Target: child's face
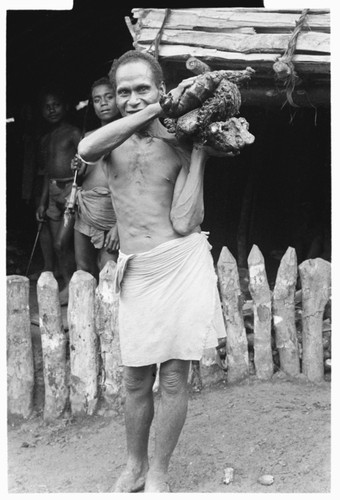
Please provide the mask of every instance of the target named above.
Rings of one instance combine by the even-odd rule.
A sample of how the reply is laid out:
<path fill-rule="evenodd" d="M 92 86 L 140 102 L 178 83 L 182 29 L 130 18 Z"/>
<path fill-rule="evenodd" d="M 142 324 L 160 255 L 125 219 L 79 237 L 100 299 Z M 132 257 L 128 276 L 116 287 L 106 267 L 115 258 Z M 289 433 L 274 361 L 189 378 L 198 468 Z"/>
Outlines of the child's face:
<path fill-rule="evenodd" d="M 102 84 L 95 87 L 92 91 L 92 100 L 95 113 L 102 123 L 108 123 L 112 121 L 114 117 L 118 114 L 118 110 L 116 106 L 116 102 L 114 92 L 111 86 L 104 84 Z"/>
<path fill-rule="evenodd" d="M 61 101 L 59 97 L 52 95 L 47 95 L 44 99 L 42 107 L 42 116 L 51 124 L 55 124 L 60 122 L 64 117 L 66 113 L 67 108 L 64 102 Z"/>

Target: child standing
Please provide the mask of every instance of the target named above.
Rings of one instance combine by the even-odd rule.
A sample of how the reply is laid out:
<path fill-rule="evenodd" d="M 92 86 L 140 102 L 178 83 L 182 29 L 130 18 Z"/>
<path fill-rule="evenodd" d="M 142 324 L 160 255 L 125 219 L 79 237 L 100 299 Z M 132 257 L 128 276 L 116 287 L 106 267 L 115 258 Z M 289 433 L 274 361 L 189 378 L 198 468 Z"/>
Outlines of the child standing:
<path fill-rule="evenodd" d="M 81 187 L 77 193 L 77 206 L 74 232 L 75 253 L 77 268 L 89 272 L 98 280 L 100 271 L 108 260 L 117 260 L 119 241 L 115 215 L 105 169 L 105 160 L 101 159 L 97 163 L 85 165 L 76 156 L 71 167 L 78 170 L 81 181 Z M 119 113 L 116 104 L 114 90 L 108 77 L 103 77 L 94 82 L 91 89 L 91 101 L 95 115 L 99 120 L 101 127 L 116 119 Z"/>
<path fill-rule="evenodd" d="M 56 259 L 57 258 L 60 272 L 64 281 L 64 287 L 60 293 L 60 304 L 65 305 L 68 301 L 68 288 L 69 282 L 75 269 L 74 251 L 71 242 L 62 237 L 64 230 L 64 214 L 66 198 L 70 193 L 72 187 L 73 175 L 71 168 L 71 161 L 77 150 L 78 144 L 81 138 L 81 130 L 67 121 L 68 106 L 63 92 L 56 89 L 44 91 L 41 97 L 41 108 L 42 116 L 49 126 L 49 131 L 41 138 L 41 151 L 45 174 L 43 187 L 39 205 L 36 212 L 37 222 L 42 222 L 46 219 L 51 235 Z"/>

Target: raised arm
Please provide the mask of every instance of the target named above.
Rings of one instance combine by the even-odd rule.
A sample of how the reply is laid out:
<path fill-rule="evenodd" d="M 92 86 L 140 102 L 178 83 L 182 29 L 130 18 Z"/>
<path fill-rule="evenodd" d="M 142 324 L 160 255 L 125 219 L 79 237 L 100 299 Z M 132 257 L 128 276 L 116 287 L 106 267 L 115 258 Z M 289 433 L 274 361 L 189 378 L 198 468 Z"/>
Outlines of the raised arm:
<path fill-rule="evenodd" d="M 170 218 L 175 231 L 182 235 L 186 235 L 190 234 L 202 223 L 204 216 L 203 186 L 205 165 L 208 158 L 208 154 L 202 145 L 194 144 L 191 155 L 189 168 L 182 167 L 176 182 L 174 192 L 173 201 L 170 213 Z"/>
<path fill-rule="evenodd" d="M 140 128 L 148 124 L 162 114 L 162 109 L 158 102 L 150 105 L 140 111 L 129 115 L 114 121 L 98 129 L 89 135 L 83 138 L 79 144 L 78 149 L 78 153 L 85 162 L 93 162 L 97 161 L 103 156 L 107 154 L 120 145 Z"/>

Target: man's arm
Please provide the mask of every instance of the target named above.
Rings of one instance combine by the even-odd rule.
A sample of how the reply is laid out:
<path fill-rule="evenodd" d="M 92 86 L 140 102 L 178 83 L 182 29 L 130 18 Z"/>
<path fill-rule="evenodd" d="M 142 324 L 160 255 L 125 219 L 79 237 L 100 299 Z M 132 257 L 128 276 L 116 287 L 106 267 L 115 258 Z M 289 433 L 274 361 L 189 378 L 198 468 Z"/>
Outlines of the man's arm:
<path fill-rule="evenodd" d="M 103 156 L 115 149 L 124 142 L 140 128 L 146 125 L 157 117 L 162 113 L 162 109 L 158 102 L 150 105 L 138 112 L 119 119 L 101 127 L 81 140 L 78 146 L 78 153 L 85 162 L 96 162 Z"/>
<path fill-rule="evenodd" d="M 204 217 L 203 185 L 205 165 L 208 158 L 208 155 L 203 146 L 198 144 L 194 144 L 191 156 L 189 170 L 183 166 L 177 179 L 174 191 L 173 201 L 170 213 L 170 218 L 175 231 L 183 235 L 191 234 L 202 222 Z"/>

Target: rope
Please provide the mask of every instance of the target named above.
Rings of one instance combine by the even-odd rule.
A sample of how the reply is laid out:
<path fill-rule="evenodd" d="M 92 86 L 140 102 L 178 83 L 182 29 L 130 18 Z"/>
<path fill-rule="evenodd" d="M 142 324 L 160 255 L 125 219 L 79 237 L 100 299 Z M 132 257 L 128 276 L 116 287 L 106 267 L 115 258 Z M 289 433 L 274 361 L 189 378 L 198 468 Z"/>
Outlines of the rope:
<path fill-rule="evenodd" d="M 164 28 L 166 22 L 171 11 L 171 9 L 170 8 L 166 8 L 162 24 L 154 40 L 151 44 L 147 51 L 151 53 L 152 51 L 152 47 L 154 44 L 155 48 L 154 52 L 154 56 L 158 61 L 159 50 L 159 46 Z"/>
<path fill-rule="evenodd" d="M 287 100 L 291 106 L 298 107 L 294 102 L 292 96 L 297 82 L 299 78 L 296 72 L 292 61 L 296 48 L 297 40 L 298 36 L 303 29 L 305 25 L 308 26 L 306 19 L 310 9 L 305 9 L 303 10 L 290 39 L 286 50 L 282 56 L 277 59 L 273 66 L 277 79 L 283 81 L 286 89 Z"/>

